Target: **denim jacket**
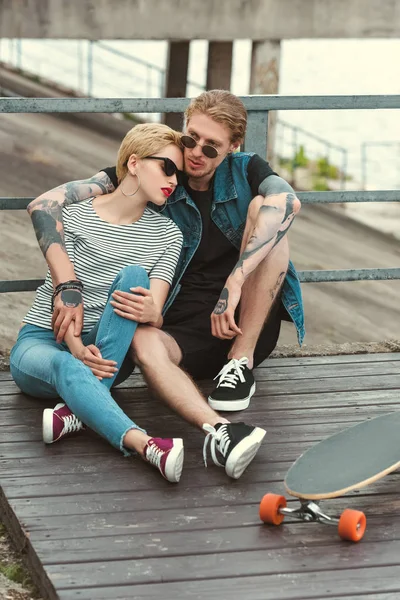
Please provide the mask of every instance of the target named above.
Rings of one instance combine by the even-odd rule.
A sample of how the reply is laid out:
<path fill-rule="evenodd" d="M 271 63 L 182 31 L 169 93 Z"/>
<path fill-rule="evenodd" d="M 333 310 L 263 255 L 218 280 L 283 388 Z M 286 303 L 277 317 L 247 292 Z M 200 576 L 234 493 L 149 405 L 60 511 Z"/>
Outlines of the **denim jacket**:
<path fill-rule="evenodd" d="M 253 195 L 247 179 L 247 165 L 254 153 L 238 153 L 230 154 L 216 169 L 214 181 L 214 194 L 211 212 L 211 217 L 213 221 L 239 252 L 246 221 L 248 207 Z M 202 222 L 200 213 L 195 204 L 182 185 L 178 185 L 174 193 L 169 199 L 163 214 L 173 220 L 183 233 L 183 246 L 171 287 L 170 293 L 163 312 L 167 311 L 181 288 L 180 281 L 190 261 L 198 248 L 202 234 Z M 282 302 L 296 327 L 298 340 L 300 346 L 305 335 L 303 303 L 299 279 L 293 264 L 290 262 L 282 290 Z"/>

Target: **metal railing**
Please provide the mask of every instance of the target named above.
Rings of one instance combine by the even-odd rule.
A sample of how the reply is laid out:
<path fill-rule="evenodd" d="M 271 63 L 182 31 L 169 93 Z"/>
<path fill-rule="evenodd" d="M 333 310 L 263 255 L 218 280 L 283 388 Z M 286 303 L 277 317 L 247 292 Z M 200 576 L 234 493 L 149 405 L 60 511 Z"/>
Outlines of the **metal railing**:
<path fill-rule="evenodd" d="M 26 40 L 17 38 L 9 39 L 0 39 L 0 61 L 18 69 L 23 75 L 34 76 L 68 87 L 75 92 L 90 97 L 112 96 L 119 97 L 165 97 L 166 69 L 115 47 L 108 42 L 87 40 Z M 274 147 L 272 153 L 273 159 L 283 159 L 288 153 L 293 184 L 295 176 L 295 158 L 300 147 L 304 146 L 310 158 L 325 158 L 338 169 L 341 189 L 345 188 L 348 165 L 348 153 L 347 149 L 300 127 L 277 119 Z M 186 84 L 186 94 L 198 94 L 206 89 L 205 85 L 187 79 Z M 11 96 L 16 95 L 1 88 L 0 81 L 0 94 Z M 273 166 L 278 170 L 278 165 L 273 162 Z"/>
<path fill-rule="evenodd" d="M 400 95 L 381 96 L 248 96 L 242 98 L 248 112 L 248 124 L 244 149 L 254 151 L 264 158 L 267 152 L 268 110 L 304 110 L 371 109 L 400 109 Z M 189 102 L 188 98 L 170 99 L 151 98 L 133 99 L 101 99 L 85 98 L 81 99 L 67 98 L 54 99 L 20 98 L 0 98 L 0 113 L 112 113 L 125 112 L 142 113 L 183 112 Z M 373 280 L 391 280 L 400 279 L 400 267 L 385 268 L 300 271 L 299 275 L 302 282 L 327 282 Z M 400 191 L 389 190 L 369 191 L 304 192 L 298 194 L 302 204 L 358 202 L 400 202 Z M 0 281 L 0 292 L 33 291 L 44 280 L 32 279 L 32 280 Z M 23 210 L 33 198 L 0 198 L 0 210 Z"/>
<path fill-rule="evenodd" d="M 114 47 L 107 42 L 88 40 L 38 40 L 8 39 L 0 38 L 0 61 L 16 68 L 21 71 L 70 88 L 89 97 L 103 95 L 103 89 L 109 95 L 135 97 L 139 96 L 156 97 L 164 97 L 165 89 L 166 69 Z M 187 79 L 186 85 L 194 93 L 199 93 L 206 88 L 202 85 Z"/>
<path fill-rule="evenodd" d="M 296 167 L 296 156 L 301 147 L 305 147 L 308 156 L 312 148 L 314 157 L 325 158 L 331 165 L 336 164 L 332 160 L 332 156 L 338 156 L 340 165 L 337 168 L 339 181 L 340 179 L 341 189 L 345 189 L 345 185 L 347 176 L 348 156 L 348 152 L 345 147 L 335 144 L 324 138 L 308 131 L 301 127 L 293 125 L 278 118 L 276 126 L 274 154 L 281 159 L 285 157 L 285 150 L 288 146 L 292 149 L 291 164 L 291 169 L 292 177 L 294 176 Z M 315 150 L 317 145 L 319 151 Z M 287 137 L 286 133 L 290 134 Z"/>

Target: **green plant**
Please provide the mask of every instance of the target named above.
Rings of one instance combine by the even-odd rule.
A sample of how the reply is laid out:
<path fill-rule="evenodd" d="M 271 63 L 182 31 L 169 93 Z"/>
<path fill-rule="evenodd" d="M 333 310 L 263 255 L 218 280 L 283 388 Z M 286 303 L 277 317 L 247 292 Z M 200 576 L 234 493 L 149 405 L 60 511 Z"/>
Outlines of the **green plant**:
<path fill-rule="evenodd" d="M 39 598 L 39 594 L 34 585 L 30 575 L 22 560 L 11 546 L 9 537 L 6 529 L 3 523 L 0 523 L 0 539 L 1 543 L 0 548 L 0 574 L 7 578 L 8 580 L 21 585 L 28 592 L 31 599 Z"/>
<path fill-rule="evenodd" d="M 279 166 L 283 168 L 289 170 L 287 171 L 292 171 L 293 165 L 293 161 L 289 158 L 283 157 L 279 157 L 278 162 Z"/>
<path fill-rule="evenodd" d="M 138 124 L 142 122 L 138 117 L 131 113 L 122 113 L 123 118 L 126 120 L 128 120 L 134 122 L 134 124 Z"/>
<path fill-rule="evenodd" d="M 309 163 L 309 160 L 306 155 L 304 146 L 300 145 L 299 149 L 297 151 L 294 156 L 293 161 L 293 168 L 303 167 L 307 167 Z"/>
<path fill-rule="evenodd" d="M 340 176 L 339 169 L 335 166 L 329 163 L 328 159 L 325 157 L 318 159 L 317 163 L 318 173 L 319 176 L 328 178 L 329 179 L 339 179 Z"/>

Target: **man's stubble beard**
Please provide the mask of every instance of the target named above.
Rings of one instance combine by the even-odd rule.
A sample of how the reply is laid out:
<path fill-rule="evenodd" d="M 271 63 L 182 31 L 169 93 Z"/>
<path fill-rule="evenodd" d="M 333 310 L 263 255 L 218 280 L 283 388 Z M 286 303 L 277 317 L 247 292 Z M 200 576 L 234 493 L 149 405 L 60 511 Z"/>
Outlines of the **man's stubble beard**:
<path fill-rule="evenodd" d="M 196 171 L 192 172 L 191 170 L 186 170 L 185 168 L 185 172 L 189 179 L 193 179 L 196 180 L 204 178 L 209 176 L 211 177 L 214 175 L 216 168 L 210 168 L 212 169 L 202 171 L 200 173 Z"/>

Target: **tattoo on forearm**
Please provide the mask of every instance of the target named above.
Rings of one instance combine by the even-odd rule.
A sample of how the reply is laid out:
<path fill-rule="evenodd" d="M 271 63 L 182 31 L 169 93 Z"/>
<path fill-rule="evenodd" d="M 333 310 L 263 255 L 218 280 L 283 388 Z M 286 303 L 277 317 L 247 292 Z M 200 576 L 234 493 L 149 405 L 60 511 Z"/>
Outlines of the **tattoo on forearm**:
<path fill-rule="evenodd" d="M 59 244 L 62 249 L 66 252 L 64 240 L 63 236 L 57 230 L 57 221 L 52 215 L 42 210 L 34 210 L 31 215 L 33 225 L 39 245 L 44 256 L 45 256 L 49 248 L 52 244 Z"/>
<path fill-rule="evenodd" d="M 83 200 L 100 193 L 105 194 L 112 192 L 115 188 L 106 173 L 103 173 L 86 180 L 71 182 L 60 186 L 48 193 L 55 194 L 58 199 L 42 197 L 33 202 L 29 205 L 28 210 L 32 220 L 39 245 L 45 257 L 50 246 L 54 243 L 59 244 L 62 250 L 66 252 L 64 237 L 63 218 L 62 211 L 64 207 Z"/>
<path fill-rule="evenodd" d="M 233 272 L 240 268 L 244 276 L 243 265 L 246 259 L 250 258 L 254 254 L 261 248 L 267 244 L 272 240 L 274 236 L 273 231 L 274 227 L 269 227 L 267 231 L 267 239 L 261 242 L 258 240 L 258 236 L 254 233 L 250 239 L 249 242 L 256 244 L 255 247 L 249 250 L 244 250 L 240 257 L 238 262 L 235 266 Z M 268 217 L 267 213 L 270 212 L 271 213 L 277 211 L 276 207 L 268 205 L 268 206 L 262 205 L 259 214 L 261 217 L 261 213 L 265 214 L 265 218 Z"/>
<path fill-rule="evenodd" d="M 101 189 L 101 194 L 106 194 L 111 192 L 115 189 L 108 176 L 105 173 L 103 178 L 96 176 L 92 177 L 91 179 L 80 182 L 71 182 L 59 187 L 65 191 L 65 196 L 64 207 L 99 194 L 98 190 L 93 188 L 94 185 Z"/>
<path fill-rule="evenodd" d="M 80 292 L 76 290 L 63 290 L 61 293 L 61 299 L 64 305 L 68 308 L 75 308 L 82 304 L 82 296 Z"/>
<path fill-rule="evenodd" d="M 282 221 L 282 225 L 287 225 L 277 233 L 277 237 L 275 241 L 274 248 L 284 236 L 292 224 L 294 219 L 295 214 L 294 209 L 294 201 L 297 197 L 293 194 L 288 192 L 286 202 L 286 211 L 284 217 Z"/>
<path fill-rule="evenodd" d="M 271 251 L 286 234 L 292 224 L 295 215 L 294 204 L 296 197 L 293 193 L 286 193 L 286 208 L 282 219 L 278 215 L 283 212 L 281 207 L 270 204 L 261 206 L 259 212 L 258 219 L 259 221 L 252 236 L 230 275 L 234 275 L 239 269 L 245 279 L 251 271 L 243 269 L 247 260 L 258 252 L 265 246 L 273 242 L 270 249 Z"/>
<path fill-rule="evenodd" d="M 270 297 L 273 302 L 275 298 L 281 287 L 286 273 L 284 271 L 280 273 L 274 286 L 270 291 Z"/>
<path fill-rule="evenodd" d="M 222 314 L 227 310 L 228 306 L 229 293 L 227 288 L 225 287 L 224 287 L 221 293 L 218 301 L 214 309 L 213 313 L 218 315 Z"/>

